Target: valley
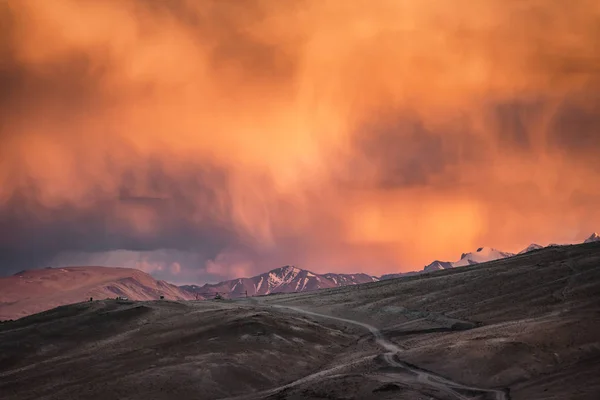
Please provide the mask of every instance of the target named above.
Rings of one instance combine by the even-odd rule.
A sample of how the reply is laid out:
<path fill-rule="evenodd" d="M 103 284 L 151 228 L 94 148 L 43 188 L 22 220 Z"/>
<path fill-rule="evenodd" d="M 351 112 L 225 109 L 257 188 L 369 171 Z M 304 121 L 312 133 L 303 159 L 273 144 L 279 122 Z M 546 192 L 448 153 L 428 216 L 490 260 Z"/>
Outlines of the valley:
<path fill-rule="evenodd" d="M 596 399 L 600 391 L 600 336 L 600 242 L 572 246 L 552 247 L 487 263 L 364 284 L 300 293 L 290 293 L 216 301 L 126 301 L 106 300 L 68 305 L 0 325 L 0 391 L 5 399 L 94 399 L 115 398 L 140 399 L 355 399 Z"/>

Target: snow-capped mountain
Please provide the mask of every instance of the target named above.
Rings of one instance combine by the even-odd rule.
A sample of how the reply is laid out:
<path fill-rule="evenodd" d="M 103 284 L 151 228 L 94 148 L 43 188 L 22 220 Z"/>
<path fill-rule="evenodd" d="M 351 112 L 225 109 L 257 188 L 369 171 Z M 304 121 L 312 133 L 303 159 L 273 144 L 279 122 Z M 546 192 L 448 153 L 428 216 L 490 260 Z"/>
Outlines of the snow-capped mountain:
<path fill-rule="evenodd" d="M 491 261 L 504 258 L 510 257 L 516 254 L 500 251 L 492 248 L 486 247 L 482 247 L 475 252 L 462 254 L 461 258 L 459 261 L 452 263 L 453 267 L 467 266 Z"/>
<path fill-rule="evenodd" d="M 405 273 L 392 274 L 388 274 L 381 277 L 380 280 L 391 279 L 423 273 L 427 273 L 442 270 L 458 267 L 478 264 L 508 257 L 514 256 L 516 254 L 501 251 L 487 247 L 483 247 L 474 252 L 462 253 L 460 260 L 453 262 L 435 260 L 431 263 L 422 269 L 424 270 Z"/>
<path fill-rule="evenodd" d="M 452 262 L 441 261 L 437 260 L 426 266 L 424 268 L 421 272 L 423 273 L 465 266 L 474 265 L 487 262 L 505 258 L 514 256 L 515 254 L 507 252 L 503 252 L 489 247 L 483 247 L 474 252 L 462 253 L 460 260 Z"/>
<path fill-rule="evenodd" d="M 531 244 L 526 248 L 518 253 L 519 255 L 527 253 L 533 251 L 542 249 L 545 247 L 538 244 L 532 243 L 534 244 Z"/>
<path fill-rule="evenodd" d="M 489 247 L 482 247 L 473 252 L 463 253 L 458 261 L 453 262 L 436 260 L 418 271 L 385 274 L 378 278 L 364 273 L 350 274 L 336 274 L 332 273 L 318 274 L 292 266 L 286 266 L 249 278 L 240 278 L 226 281 L 215 284 L 206 284 L 202 286 L 194 285 L 185 285 L 180 287 L 184 290 L 202 295 L 206 297 L 218 292 L 233 297 L 260 295 L 275 293 L 285 293 L 306 291 L 365 283 L 404 277 L 459 267 L 479 264 L 506 258 L 546 248 L 534 243 L 516 254 L 502 251 Z M 600 234 L 594 233 L 583 243 L 600 242 Z M 551 244 L 546 247 L 561 246 L 555 244 Z"/>
<path fill-rule="evenodd" d="M 208 297 L 213 293 L 219 293 L 231 297 L 237 297 L 283 293 L 299 292 L 353 285 L 408 276 L 445 269 L 482 263 L 512 256 L 515 254 L 499 251 L 492 248 L 482 247 L 475 252 L 462 254 L 461 259 L 455 262 L 435 261 L 428 265 L 421 271 L 416 271 L 383 275 L 379 278 L 364 273 L 350 274 L 338 274 L 334 273 L 318 274 L 292 266 L 284 266 L 250 278 L 240 278 L 229 280 L 214 284 L 196 285 L 187 285 L 181 286 L 182 289 Z"/>
<path fill-rule="evenodd" d="M 378 278 L 363 273 L 351 274 L 338 274 L 332 273 L 318 274 L 292 266 L 284 266 L 250 278 L 240 278 L 226 281 L 215 284 L 206 284 L 202 286 L 192 285 L 180 286 L 185 290 L 206 295 L 210 293 L 222 293 L 230 297 L 235 297 L 272 294 L 270 293 L 281 293 L 298 292 L 352 285 L 378 281 Z"/>
<path fill-rule="evenodd" d="M 507 252 L 503 252 L 492 248 L 483 247 L 474 252 L 462 254 L 460 260 L 453 262 L 435 260 L 420 271 L 414 271 L 403 273 L 388 274 L 384 275 L 379 278 L 381 280 L 393 279 L 425 273 L 465 266 L 478 264 L 514 256 L 515 254 Z M 527 248 L 533 251 L 535 245 L 532 245 Z M 541 246 L 535 248 L 543 248 Z"/>

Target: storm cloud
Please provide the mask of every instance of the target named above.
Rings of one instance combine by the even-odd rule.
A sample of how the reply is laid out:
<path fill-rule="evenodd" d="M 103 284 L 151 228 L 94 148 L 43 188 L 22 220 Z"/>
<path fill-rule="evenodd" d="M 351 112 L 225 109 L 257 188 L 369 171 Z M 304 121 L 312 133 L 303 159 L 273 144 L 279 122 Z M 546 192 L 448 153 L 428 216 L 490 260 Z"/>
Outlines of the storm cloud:
<path fill-rule="evenodd" d="M 376 274 L 415 269 L 435 259 L 455 259 L 462 253 L 485 245 L 516 252 L 531 242 L 573 242 L 600 228 L 600 164 L 600 117 L 600 7 L 595 1 L 577 0 L 565 9 L 563 1 L 387 1 L 152 1 L 128 0 L 99 2 L 66 0 L 47 2 L 25 0 L 0 4 L 0 268 L 3 274 L 50 265 L 87 264 L 134 266 L 175 282 L 200 282 L 256 273 L 287 263 L 318 271 L 360 271 Z"/>

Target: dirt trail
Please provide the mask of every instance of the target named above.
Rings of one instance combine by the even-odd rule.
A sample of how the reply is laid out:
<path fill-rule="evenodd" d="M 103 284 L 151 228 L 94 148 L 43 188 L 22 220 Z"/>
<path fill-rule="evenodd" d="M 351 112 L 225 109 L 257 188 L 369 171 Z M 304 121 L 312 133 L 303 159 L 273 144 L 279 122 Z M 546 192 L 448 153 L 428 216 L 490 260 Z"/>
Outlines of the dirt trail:
<path fill-rule="evenodd" d="M 500 390 L 479 388 L 461 384 L 427 371 L 415 368 L 401 361 L 396 359 L 398 353 L 402 352 L 401 348 L 386 339 L 378 328 L 368 324 L 349 319 L 322 314 L 309 311 L 294 307 L 278 305 L 273 305 L 274 308 L 285 309 L 291 310 L 300 313 L 326 319 L 334 320 L 362 327 L 370 331 L 374 337 L 378 345 L 387 351 L 383 354 L 383 358 L 390 366 L 404 369 L 416 374 L 418 382 L 442 391 L 455 398 L 461 400 L 469 400 L 471 397 L 456 391 L 460 390 L 476 392 L 478 397 L 481 393 L 493 394 L 496 400 L 509 400 L 509 396 L 504 391 Z M 310 375 L 299 380 L 275 389 L 269 390 L 268 393 L 273 393 L 326 376 L 332 372 L 336 372 L 349 365 L 342 365 L 337 367 Z"/>

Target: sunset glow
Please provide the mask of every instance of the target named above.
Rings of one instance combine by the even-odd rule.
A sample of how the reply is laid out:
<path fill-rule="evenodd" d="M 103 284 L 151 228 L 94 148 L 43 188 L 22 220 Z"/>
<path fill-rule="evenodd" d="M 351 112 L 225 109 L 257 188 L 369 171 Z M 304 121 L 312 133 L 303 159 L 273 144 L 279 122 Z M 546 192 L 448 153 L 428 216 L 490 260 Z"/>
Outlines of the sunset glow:
<path fill-rule="evenodd" d="M 58 257 L 75 262 L 123 262 L 134 251 L 138 267 L 178 282 L 203 282 L 258 273 L 288 263 L 318 272 L 363 272 L 378 274 L 419 269 L 435 259 L 455 261 L 463 253 L 484 245 L 515 252 L 534 242 L 542 244 L 579 241 L 600 228 L 600 2 L 590 0 L 562 1 L 463 0 L 275 1 L 20 0 L 0 2 L 0 261 L 3 274 L 47 265 Z"/>

